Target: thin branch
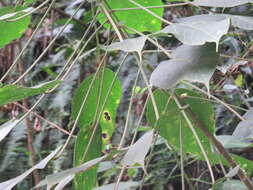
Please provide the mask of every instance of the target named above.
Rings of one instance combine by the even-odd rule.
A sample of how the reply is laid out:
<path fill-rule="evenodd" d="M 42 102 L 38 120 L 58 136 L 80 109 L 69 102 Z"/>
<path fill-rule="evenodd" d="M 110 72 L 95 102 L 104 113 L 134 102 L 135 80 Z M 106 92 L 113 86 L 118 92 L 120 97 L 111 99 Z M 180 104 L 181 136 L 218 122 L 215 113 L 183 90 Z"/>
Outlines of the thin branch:
<path fill-rule="evenodd" d="M 70 135 L 70 134 L 69 132 L 58 125 L 48 120 L 42 116 L 38 114 L 37 113 L 32 111 L 31 114 L 35 115 L 35 116 L 44 121 L 48 124 L 52 126 L 52 127 L 57 129 L 62 132 L 68 135 Z M 26 109 L 28 108 L 22 105 L 17 102 L 14 102 L 14 104 L 23 109 L 26 111 L 30 110 L 28 109 Z M 73 135 L 71 135 L 74 137 L 77 137 Z"/>
<path fill-rule="evenodd" d="M 207 164 L 210 174 L 212 182 L 213 185 L 215 182 L 215 180 L 211 165 L 210 161 L 205 150 L 197 133 L 192 124 L 192 123 L 188 117 L 185 113 L 186 112 L 182 112 L 182 114 L 194 136 L 198 144 L 205 159 L 207 163 Z M 183 110 L 184 108 L 181 106 L 179 101 L 175 93 L 173 93 L 173 97 L 179 109 Z"/>
<path fill-rule="evenodd" d="M 105 7 L 105 6 L 102 2 L 100 5 L 102 11 L 105 15 L 114 29 L 120 41 L 123 41 L 123 38 L 114 21 L 110 14 Z"/>
<path fill-rule="evenodd" d="M 43 23 L 44 20 L 54 4 L 56 0 L 53 0 L 46 11 L 41 19 L 37 25 L 31 36 L 26 43 L 18 55 L 15 59 L 11 66 L 9 68 L 5 73 L 1 79 L 0 78 L 0 83 L 3 82 L 3 81 L 8 75 L 16 65 L 28 46 L 31 42 L 34 37 L 40 28 L 40 27 Z"/>
<path fill-rule="evenodd" d="M 139 76 L 140 72 L 140 70 L 139 68 L 134 84 L 132 90 L 130 101 L 127 114 L 126 120 L 124 128 L 123 134 L 121 138 L 120 143 L 118 147 L 118 149 L 121 149 L 123 145 L 125 137 L 127 132 L 129 120 L 132 107 L 134 94 L 135 94 L 135 90 Z"/>
<path fill-rule="evenodd" d="M 230 106 L 226 103 L 218 98 L 203 90 L 198 87 L 197 86 L 185 81 L 183 81 L 181 82 L 195 89 L 208 96 L 217 101 L 217 102 L 221 104 L 234 114 L 241 120 L 244 121 L 242 120 L 246 120 L 243 117 Z"/>
<path fill-rule="evenodd" d="M 221 143 L 217 140 L 213 134 L 209 132 L 207 127 L 206 127 L 204 123 L 199 120 L 198 116 L 194 114 L 190 107 L 186 107 L 186 108 L 181 110 L 181 112 L 185 118 L 185 119 L 188 117 L 187 114 L 195 121 L 196 121 L 196 127 L 198 127 L 204 134 L 209 140 L 217 149 L 219 152 L 230 165 L 233 169 L 234 168 L 239 165 L 235 162 L 235 161 L 230 155 Z M 240 167 L 237 174 L 240 179 L 242 183 L 244 183 L 246 187 L 250 190 L 253 190 L 253 185 L 250 180 L 246 175 L 242 169 Z M 181 99 L 175 95 L 175 100 L 177 100 L 177 103 L 179 107 L 184 107 L 185 105 Z"/>
<path fill-rule="evenodd" d="M 164 5 L 156 6 L 149 6 L 141 8 L 142 7 L 133 7 L 125 8 L 111 9 L 111 12 L 125 11 L 132 10 L 139 10 L 144 8 L 148 9 L 159 8 L 169 8 L 173 7 L 180 6 L 188 5 L 190 3 L 177 3 L 175 4 Z"/>

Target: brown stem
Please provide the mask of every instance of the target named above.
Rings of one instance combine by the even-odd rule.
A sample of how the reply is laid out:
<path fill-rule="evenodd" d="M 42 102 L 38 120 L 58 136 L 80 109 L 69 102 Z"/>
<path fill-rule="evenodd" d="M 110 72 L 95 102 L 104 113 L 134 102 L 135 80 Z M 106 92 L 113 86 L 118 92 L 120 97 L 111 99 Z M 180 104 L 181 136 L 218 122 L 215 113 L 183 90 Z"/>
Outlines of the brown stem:
<path fill-rule="evenodd" d="M 30 122 L 29 118 L 27 117 L 25 120 L 25 125 L 27 129 L 27 139 L 28 149 L 30 154 L 29 158 L 32 165 L 32 166 L 36 165 L 36 157 L 33 145 L 33 129 Z M 34 182 L 35 180 L 35 185 L 36 185 L 40 182 L 40 178 L 38 170 L 34 170 L 33 172 Z M 28 109 L 29 109 L 28 106 L 28 99 L 24 99 L 23 102 L 24 107 Z M 35 188 L 38 190 L 41 188 Z"/>
<path fill-rule="evenodd" d="M 69 132 L 58 125 L 48 120 L 42 116 L 38 114 L 35 112 L 31 112 L 31 114 L 33 114 L 40 119 L 44 121 L 48 124 L 52 126 L 52 127 L 57 129 L 62 132 L 68 135 L 69 135 L 71 134 Z M 29 111 L 29 109 L 28 109 L 24 106 L 18 103 L 19 102 L 14 102 L 14 104 L 23 109 L 26 111 Z M 77 137 L 75 135 L 71 135 L 71 136 L 75 138 Z"/>
<path fill-rule="evenodd" d="M 196 120 L 196 127 L 198 127 L 212 143 L 217 149 L 219 152 L 230 165 L 233 168 L 237 166 L 238 165 L 236 162 L 227 151 L 224 147 L 215 137 L 212 133 L 210 133 L 204 123 L 200 120 L 196 114 L 195 115 L 189 106 L 188 105 L 185 109 L 183 108 L 186 104 L 183 101 L 183 100 L 179 98 L 176 94 L 173 94 L 174 96 L 175 101 L 179 103 L 180 108 L 182 108 L 182 112 L 187 113 L 195 122 Z M 240 179 L 245 185 L 249 190 L 253 190 L 253 185 L 250 180 L 246 175 L 244 171 L 240 168 L 237 174 Z M 183 115 L 184 117 L 184 114 Z"/>
<path fill-rule="evenodd" d="M 25 125 L 27 129 L 27 140 L 29 155 L 29 159 L 33 167 L 34 166 L 36 165 L 36 156 L 33 145 L 33 129 L 31 125 L 28 117 L 26 117 L 25 120 Z M 38 170 L 36 169 L 32 172 L 34 179 L 35 185 L 39 184 L 40 180 L 40 176 Z M 22 73 L 24 72 L 23 62 L 21 58 L 18 67 L 19 72 Z M 29 102 L 27 98 L 23 100 L 23 105 L 28 111 L 29 109 Z M 18 47 L 21 52 L 21 43 L 20 44 L 19 42 Z M 22 86 L 25 83 L 23 79 L 21 80 Z M 40 188 L 36 188 L 36 190 L 40 190 Z"/>

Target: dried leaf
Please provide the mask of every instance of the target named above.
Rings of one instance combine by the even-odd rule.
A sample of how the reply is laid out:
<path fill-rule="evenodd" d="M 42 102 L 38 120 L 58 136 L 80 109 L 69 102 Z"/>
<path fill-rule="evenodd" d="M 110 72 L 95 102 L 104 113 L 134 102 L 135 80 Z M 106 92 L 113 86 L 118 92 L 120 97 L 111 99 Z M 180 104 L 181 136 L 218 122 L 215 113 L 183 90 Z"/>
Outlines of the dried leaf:
<path fill-rule="evenodd" d="M 230 148 L 244 148 L 250 146 L 251 143 L 245 142 L 241 139 L 239 139 L 232 135 L 220 135 L 216 136 L 216 137 L 218 141 L 219 140 L 225 148 L 229 149 Z"/>
<path fill-rule="evenodd" d="M 192 2 L 194 4 L 198 6 L 202 6 L 215 7 L 232 7 L 242 5 L 248 3 L 253 3 L 253 0 L 196 0 Z"/>
<path fill-rule="evenodd" d="M 212 187 L 212 190 L 247 190 L 248 188 L 239 180 L 227 180 L 229 181 L 221 182 L 220 182 L 216 184 Z"/>
<path fill-rule="evenodd" d="M 232 135 L 237 138 L 240 139 L 244 140 L 244 142 L 251 142 L 251 141 L 253 137 L 253 110 L 252 108 L 250 109 L 242 116 L 246 119 L 243 121 L 239 122 L 239 123 L 234 131 Z"/>
<path fill-rule="evenodd" d="M 178 82 L 182 80 L 186 80 L 194 82 L 199 82 L 205 84 L 209 92 L 209 82 L 215 70 L 218 59 L 218 55 L 215 49 L 214 44 L 209 44 L 209 43 L 202 46 L 193 46 L 183 45 L 176 49 L 172 54 L 172 59 L 168 61 L 165 61 L 159 64 L 157 68 L 155 69 L 151 75 L 150 82 L 153 86 L 156 86 L 160 88 L 166 89 L 170 89 L 174 87 Z"/>
<path fill-rule="evenodd" d="M 19 120 L 11 120 L 7 122 L 0 126 L 0 143 L 10 132 L 19 122 Z"/>
<path fill-rule="evenodd" d="M 160 31 L 160 33 L 171 33 L 175 35 L 175 37 L 183 43 L 187 45 L 202 45 L 206 43 L 207 42 L 214 42 L 218 45 L 220 39 L 223 35 L 227 34 L 229 27 L 230 23 L 229 19 L 224 19 L 219 21 L 205 22 L 207 21 L 187 22 L 171 24 Z"/>
<path fill-rule="evenodd" d="M 89 169 L 103 160 L 108 156 L 106 154 L 105 156 L 94 159 L 83 164 L 79 166 L 54 174 L 50 175 L 47 176 L 45 180 L 43 180 L 35 187 L 32 189 L 37 188 L 46 185 L 50 188 L 56 184 L 61 184 L 60 187 L 63 185 L 67 185 L 66 181 L 67 182 L 69 182 L 74 178 L 75 174 L 82 172 Z"/>
<path fill-rule="evenodd" d="M 145 157 L 147 154 L 152 143 L 154 132 L 155 131 L 151 130 L 141 137 L 136 143 L 131 146 L 125 155 L 122 161 L 123 166 L 125 166 L 125 167 L 134 165 L 135 163 L 139 163 L 142 167 L 145 172 L 146 172 L 144 164 Z"/>
<path fill-rule="evenodd" d="M 198 15 L 177 19 L 177 22 L 181 23 L 196 22 L 194 23 L 201 22 L 214 22 L 221 21 L 225 19 L 231 19 L 231 24 L 236 27 L 246 30 L 253 30 L 253 17 L 249 16 L 245 16 L 226 14 L 201 14 L 203 15 Z"/>
<path fill-rule="evenodd" d="M 236 176 L 240 168 L 240 165 L 238 165 L 235 167 L 226 174 L 227 179 L 228 178 L 231 178 L 235 176 L 235 174 Z"/>
<path fill-rule="evenodd" d="M 22 174 L 14 178 L 4 182 L 0 183 L 0 189 L 3 190 L 10 190 L 19 183 L 30 174 L 35 170 L 37 169 L 41 169 L 45 168 L 47 164 L 57 153 L 61 147 L 58 148 L 37 164 Z"/>
<path fill-rule="evenodd" d="M 119 188 L 116 190 L 129 190 L 129 189 L 137 186 L 141 183 L 140 182 L 130 181 L 126 182 L 120 182 L 119 184 Z M 98 187 L 93 189 L 94 190 L 112 190 L 114 187 L 116 183 L 111 183 L 113 184 L 109 184 Z"/>
<path fill-rule="evenodd" d="M 68 176 L 60 181 L 57 186 L 56 186 L 54 190 L 62 190 L 69 182 L 73 180 L 74 176 L 75 175 L 71 175 L 69 176 Z"/>
<path fill-rule="evenodd" d="M 32 7 L 28 7 L 30 8 L 23 9 L 23 10 L 12 13 L 5 14 L 1 16 L 0 17 L 0 21 L 4 20 L 9 19 L 17 15 L 19 15 L 23 13 L 28 13 L 34 10 L 34 8 Z"/>
<path fill-rule="evenodd" d="M 111 45 L 107 46 L 102 46 L 103 49 L 107 51 L 111 51 L 120 50 L 127 52 L 138 52 L 139 56 L 140 55 L 143 48 L 145 44 L 147 37 L 148 36 L 144 36 L 136 38 L 135 38 L 123 40 L 124 41 L 112 43 Z"/>

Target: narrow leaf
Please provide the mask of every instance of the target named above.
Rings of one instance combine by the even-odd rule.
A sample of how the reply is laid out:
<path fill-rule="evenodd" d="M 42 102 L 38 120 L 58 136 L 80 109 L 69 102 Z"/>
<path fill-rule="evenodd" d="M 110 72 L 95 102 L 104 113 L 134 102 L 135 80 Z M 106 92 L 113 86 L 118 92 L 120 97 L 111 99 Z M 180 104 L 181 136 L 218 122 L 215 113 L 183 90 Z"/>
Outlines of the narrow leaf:
<path fill-rule="evenodd" d="M 43 93 L 52 88 L 58 84 L 60 84 L 60 81 L 51 81 L 49 82 L 48 82 L 41 84 L 40 85 L 28 88 L 29 87 L 25 87 L 14 85 L 7 85 L 0 88 L 0 106 L 16 101 L 21 100 L 25 98 Z"/>
<path fill-rule="evenodd" d="M 0 126 L 0 142 L 5 138 L 14 127 L 18 124 L 19 120 L 11 120 L 9 121 L 4 124 Z"/>
<path fill-rule="evenodd" d="M 4 20 L 9 19 L 17 15 L 21 16 L 20 15 L 20 14 L 25 13 L 27 13 L 34 10 L 34 8 L 32 7 L 28 7 L 30 8 L 23 9 L 23 10 L 12 13 L 2 15 L 1 17 L 0 15 L 0 21 Z"/>
<path fill-rule="evenodd" d="M 151 75 L 150 82 L 153 86 L 157 86 L 157 87 L 165 89 L 169 89 L 173 88 L 176 84 L 182 80 L 187 80 L 193 82 L 199 82 L 205 84 L 205 85 L 209 91 L 209 82 L 215 70 L 216 66 L 218 62 L 218 55 L 215 49 L 215 44 L 206 44 L 202 46 L 193 46 L 183 45 L 176 49 L 172 54 L 172 59 L 168 61 L 161 62 Z"/>
<path fill-rule="evenodd" d="M 74 177 L 74 175 L 71 175 L 61 180 L 57 185 L 54 190 L 62 190 Z"/>
<path fill-rule="evenodd" d="M 87 170 L 91 168 L 95 165 L 102 161 L 103 160 L 108 156 L 106 155 L 101 157 L 100 157 L 87 162 L 79 166 L 69 169 L 66 170 L 55 174 L 49 175 L 47 176 L 45 180 L 43 180 L 35 187 L 33 188 L 37 188 L 42 186 L 47 185 L 50 187 L 59 183 L 64 183 L 61 181 L 66 181 L 66 179 L 69 179 L 73 178 L 75 174 L 86 171 Z M 69 181 L 71 180 L 67 180 Z"/>
<path fill-rule="evenodd" d="M 14 178 L 4 182 L 0 183 L 0 189 L 6 190 L 10 190 L 24 179 L 35 170 L 38 169 L 44 169 L 48 163 L 57 153 L 61 147 L 58 148 L 37 164 L 22 174 Z"/>
<path fill-rule="evenodd" d="M 125 155 L 122 161 L 123 166 L 125 166 L 125 167 L 134 165 L 135 163 L 139 163 L 142 167 L 144 171 L 146 171 L 144 163 L 145 157 L 147 154 L 152 143 L 154 132 L 155 131 L 151 130 L 141 137 L 136 143 L 131 146 Z"/>
<path fill-rule="evenodd" d="M 253 0 L 196 0 L 192 2 L 194 4 L 200 6 L 217 7 L 232 7 L 242 5 L 248 3 L 253 3 Z"/>

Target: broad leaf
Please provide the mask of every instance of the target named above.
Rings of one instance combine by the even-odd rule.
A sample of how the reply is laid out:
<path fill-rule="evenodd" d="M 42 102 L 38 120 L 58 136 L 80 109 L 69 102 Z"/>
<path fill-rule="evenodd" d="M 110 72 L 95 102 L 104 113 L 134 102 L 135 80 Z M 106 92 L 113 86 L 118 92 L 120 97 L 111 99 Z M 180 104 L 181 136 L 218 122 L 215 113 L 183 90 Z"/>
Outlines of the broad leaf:
<path fill-rule="evenodd" d="M 100 126 L 98 128 L 93 139 L 92 143 L 91 143 L 86 155 L 84 161 L 82 162 L 84 154 L 92 134 L 93 129 L 91 126 L 86 129 L 88 130 L 80 130 L 80 131 L 76 140 L 75 149 L 74 162 L 74 166 L 78 166 L 88 161 L 96 158 L 100 156 L 101 156 L 102 146 L 102 141 L 101 137 L 102 137 Z M 98 166 L 94 166 L 94 167 L 87 171 L 83 173 L 77 174 L 75 177 L 74 183 L 75 185 L 75 189 L 92 190 L 92 189 L 96 183 Z"/>
<path fill-rule="evenodd" d="M 73 179 L 76 174 L 82 172 L 83 172 L 90 169 L 103 160 L 108 156 L 106 154 L 105 156 L 94 159 L 83 164 L 79 166 L 72 168 L 66 170 L 55 174 L 49 175 L 45 178 L 47 179 L 41 181 L 35 188 L 37 188 L 46 185 L 48 186 L 48 189 L 57 184 L 67 180 L 68 181 L 70 182 L 71 180 L 70 181 L 71 177 Z"/>
<path fill-rule="evenodd" d="M 62 147 L 59 147 L 45 158 L 37 164 L 22 174 L 14 178 L 4 182 L 0 183 L 0 189 L 3 190 L 10 190 L 24 179 L 35 170 L 38 169 L 44 169 L 49 161 L 55 156 L 60 149 Z"/>
<path fill-rule="evenodd" d="M 181 110 L 177 106 L 174 100 L 172 98 L 169 101 L 170 95 L 160 90 L 156 90 L 154 93 L 154 96 L 157 103 L 157 107 L 160 114 L 161 115 L 158 121 L 156 121 L 154 111 L 151 100 L 148 102 L 146 115 L 149 123 L 152 127 L 157 126 L 160 135 L 169 142 L 170 145 L 174 146 L 174 148 L 179 149 L 180 147 L 180 126 L 182 130 L 183 142 L 183 149 L 185 153 L 191 153 L 200 157 L 202 156 L 200 148 L 193 134 L 184 118 L 181 114 Z M 183 100 L 189 106 L 193 112 L 201 122 L 205 124 L 209 132 L 213 133 L 215 128 L 214 111 L 210 102 L 203 100 L 201 95 L 193 91 L 185 89 L 176 89 L 175 92 L 180 98 L 180 96 L 184 97 Z M 200 129 L 195 126 L 198 121 L 191 119 L 192 123 L 201 142 L 203 146 L 207 152 L 211 153 L 211 147 L 209 141 L 205 136 Z"/>
<path fill-rule="evenodd" d="M 129 189 L 137 186 L 141 183 L 133 181 L 129 181 L 127 182 L 120 182 L 119 184 L 119 188 L 116 190 L 129 190 Z M 93 189 L 94 190 L 111 190 L 115 187 L 115 183 L 111 183 L 113 184 L 109 184 L 98 187 Z"/>
<path fill-rule="evenodd" d="M 118 19 L 119 23 L 131 28 L 133 28 L 141 32 L 147 31 L 152 32 L 160 31 L 162 23 L 161 20 L 160 20 L 144 10 L 143 10 L 139 8 L 136 10 L 126 10 L 116 11 L 111 14 L 112 15 L 116 15 L 114 16 Z M 132 8 L 136 7 L 137 6 L 133 4 L 127 0 L 122 1 L 116 0 L 109 0 L 105 2 L 109 5 L 110 9 Z M 144 7 L 153 6 L 157 6 L 164 5 L 161 0 L 133 0 Z M 148 9 L 157 15 L 161 17 L 163 16 L 163 8 L 157 8 L 153 9 Z M 104 14 L 100 14 L 99 17 L 99 22 L 103 24 L 105 20 L 106 22 L 106 18 Z M 108 24 L 103 25 L 108 28 Z M 133 33 L 134 32 L 128 31 L 129 33 Z"/>
<path fill-rule="evenodd" d="M 0 88 L 0 106 L 16 101 L 21 100 L 25 98 L 43 93 L 52 88 L 58 84 L 60 84 L 60 81 L 50 81 L 52 82 L 47 82 L 33 87 L 27 88 L 29 87 L 25 87 L 14 85 L 7 85 Z"/>
<path fill-rule="evenodd" d="M 145 44 L 147 37 L 145 36 L 140 37 L 131 39 L 122 40 L 124 41 L 121 42 L 116 42 L 111 44 L 111 45 L 107 46 L 103 46 L 101 47 L 107 51 L 111 51 L 120 50 L 127 52 L 134 52 L 134 51 L 139 53 L 140 56 L 141 54 L 141 52 Z"/>
<path fill-rule="evenodd" d="M 231 148 L 244 148 L 250 146 L 251 143 L 248 143 L 242 140 L 243 139 L 238 139 L 238 138 L 232 135 L 218 135 L 220 136 L 216 136 L 216 137 L 221 143 L 224 147 L 228 149 Z"/>
<path fill-rule="evenodd" d="M 242 5 L 248 3 L 253 3 L 253 0 L 194 0 L 192 3 L 199 6 L 217 7 L 232 7 Z"/>
<path fill-rule="evenodd" d="M 27 28 L 30 22 L 30 17 L 28 16 L 17 21 L 13 22 L 0 21 L 0 28 L 2 28 L 2 30 L 0 30 L 0 48 L 1 48 L 12 41 L 21 37 Z M 13 7 L 5 7 L 0 9 L 0 16 L 4 16 L 2 15 L 13 13 L 20 10 L 19 8 L 17 9 L 16 9 Z"/>
<path fill-rule="evenodd" d="M 207 89 L 209 89 L 209 82 L 215 70 L 216 66 L 218 62 L 218 55 L 215 49 L 214 43 L 210 44 L 209 43 L 202 46 L 193 46 L 183 45 L 176 49 L 172 54 L 172 59 L 168 61 L 161 62 L 151 75 L 150 82 L 153 86 L 157 86 L 157 87 L 165 89 L 169 89 L 173 88 L 176 84 L 182 80 L 186 80 L 194 82 L 198 82 L 202 83 L 206 85 Z"/>
<path fill-rule="evenodd" d="M 219 183 L 214 185 L 212 189 L 213 190 L 247 190 L 247 187 L 239 180 L 227 180 L 229 181 L 221 182 Z"/>
<path fill-rule="evenodd" d="M 249 160 L 243 157 L 233 154 L 231 154 L 231 155 L 238 165 L 240 165 L 241 168 L 246 171 L 249 176 L 252 173 L 253 169 L 253 164 L 252 160 Z M 229 163 L 223 161 L 224 165 L 229 166 L 231 165 L 229 164 L 227 164 Z"/>
<path fill-rule="evenodd" d="M 246 119 L 242 121 L 237 125 L 237 126 L 232 135 L 237 138 L 240 139 L 245 142 L 251 142 L 253 137 L 253 110 L 252 108 L 250 109 L 242 116 Z"/>
<path fill-rule="evenodd" d="M 144 164 L 145 158 L 149 150 L 152 143 L 154 133 L 153 130 L 151 130 L 142 136 L 136 143 L 131 146 L 125 155 L 122 161 L 123 166 L 127 167 L 128 166 L 132 166 L 136 163 L 140 164 L 142 167 L 144 171 L 146 171 L 145 168 L 145 162 Z"/>
<path fill-rule="evenodd" d="M 95 75 L 91 75 L 85 79 L 75 93 L 72 103 L 72 119 L 76 119 L 79 112 L 84 99 L 86 95 L 88 95 L 87 100 L 81 113 L 81 115 L 78 121 L 78 125 L 80 128 L 84 128 L 97 118 L 95 118 L 96 113 L 96 109 L 98 108 L 97 113 L 100 113 L 103 104 L 104 104 L 108 91 L 110 88 L 115 75 L 111 70 L 105 68 L 104 72 L 100 72 L 94 82 L 92 86 L 89 94 L 87 94 L 90 85 L 94 76 Z M 121 96 L 122 92 L 120 82 L 117 78 L 106 101 L 106 104 L 103 110 L 103 114 L 101 118 L 99 118 L 102 129 L 102 133 L 106 133 L 109 139 L 114 131 L 114 123 L 116 116 L 116 112 Z M 101 92 L 100 87 L 102 87 Z M 99 93 L 101 95 L 99 98 Z"/>
<path fill-rule="evenodd" d="M 215 42 L 217 47 L 220 39 L 223 35 L 227 34 L 230 24 L 230 23 L 229 19 L 225 18 L 224 20 L 209 22 L 202 21 L 194 22 L 175 23 L 168 26 L 161 30 L 159 33 L 171 33 L 175 35 L 175 37 L 183 43 L 187 45 L 202 45 L 206 43 L 207 42 Z"/>
<path fill-rule="evenodd" d="M 181 18 L 176 20 L 180 23 L 184 23 L 195 22 L 195 23 L 200 22 L 205 22 L 207 23 L 212 22 L 216 22 L 221 21 L 225 19 L 231 19 L 231 24 L 236 27 L 246 30 L 253 30 L 253 17 L 247 16 L 234 15 L 226 14 L 201 14 L 203 15 L 198 15 L 187 17 Z"/>

